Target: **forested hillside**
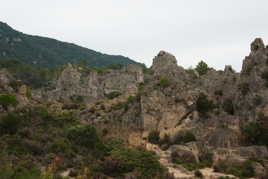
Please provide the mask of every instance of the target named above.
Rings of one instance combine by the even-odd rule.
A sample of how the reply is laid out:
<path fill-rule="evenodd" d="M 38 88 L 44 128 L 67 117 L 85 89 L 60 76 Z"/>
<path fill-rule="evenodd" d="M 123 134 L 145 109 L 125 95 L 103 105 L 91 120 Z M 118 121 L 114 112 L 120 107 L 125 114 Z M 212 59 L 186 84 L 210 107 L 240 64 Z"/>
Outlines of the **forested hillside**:
<path fill-rule="evenodd" d="M 13 29 L 5 23 L 0 22 L 0 60 L 6 60 L 15 59 L 27 64 L 33 64 L 38 66 L 47 67 L 53 67 L 65 64 L 69 62 L 72 63 L 76 63 L 82 61 L 87 62 L 91 66 L 95 66 L 100 67 L 107 66 L 113 64 L 120 64 L 124 65 L 137 63 L 136 62 L 126 57 L 114 55 L 103 54 L 99 52 L 92 50 L 70 43 L 62 42 L 54 39 L 43 37 L 28 35 L 20 32 Z"/>

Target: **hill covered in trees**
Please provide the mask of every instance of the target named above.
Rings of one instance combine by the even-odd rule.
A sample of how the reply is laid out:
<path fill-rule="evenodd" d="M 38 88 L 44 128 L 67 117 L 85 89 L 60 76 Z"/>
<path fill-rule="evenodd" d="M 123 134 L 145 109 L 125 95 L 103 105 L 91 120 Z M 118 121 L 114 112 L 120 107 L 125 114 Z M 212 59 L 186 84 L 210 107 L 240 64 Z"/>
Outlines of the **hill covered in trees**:
<path fill-rule="evenodd" d="M 7 24 L 0 21 L 0 60 L 6 60 L 15 59 L 27 64 L 32 64 L 37 66 L 48 67 L 53 67 L 61 65 L 68 63 L 77 63 L 81 61 L 86 62 L 89 66 L 99 67 L 108 66 L 114 64 L 118 64 L 125 65 L 129 64 L 133 64 L 138 63 L 126 57 L 117 55 L 111 55 L 103 54 L 99 52 L 92 50 L 70 43 L 63 42 L 53 39 L 44 37 L 29 35 L 20 32 L 15 30 Z"/>

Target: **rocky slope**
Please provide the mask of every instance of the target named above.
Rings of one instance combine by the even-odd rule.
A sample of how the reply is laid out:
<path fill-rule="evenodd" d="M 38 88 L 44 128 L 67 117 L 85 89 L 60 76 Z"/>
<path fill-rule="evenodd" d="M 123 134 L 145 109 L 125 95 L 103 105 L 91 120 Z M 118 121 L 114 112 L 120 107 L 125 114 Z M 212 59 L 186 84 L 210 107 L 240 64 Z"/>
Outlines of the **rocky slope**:
<path fill-rule="evenodd" d="M 198 74 L 196 70 L 187 70 L 177 64 L 176 58 L 168 52 L 161 51 L 153 60 L 153 66 L 149 69 L 144 69 L 138 65 L 131 65 L 118 69 L 111 69 L 103 71 L 88 70 L 69 64 L 53 82 L 49 88 L 32 89 L 30 101 L 47 104 L 51 110 L 62 112 L 71 111 L 84 123 L 95 125 L 100 130 L 105 130 L 108 136 L 123 138 L 129 145 L 143 147 L 155 151 L 161 158 L 161 162 L 178 178 L 194 178 L 202 175 L 206 178 L 234 177 L 249 178 L 268 178 L 268 161 L 267 140 L 268 92 L 267 88 L 268 78 L 268 49 L 261 39 L 256 39 L 251 45 L 251 53 L 245 58 L 241 73 L 235 73 L 229 65 L 222 72 L 210 69 L 203 75 Z M 12 78 L 2 70 L 0 74 L 2 92 L 11 93 L 15 91 L 8 85 L 8 79 Z M 27 105 L 27 100 L 20 97 L 21 105 Z M 159 145 L 152 147 L 149 142 Z M 21 92 L 18 96 L 23 96 Z"/>

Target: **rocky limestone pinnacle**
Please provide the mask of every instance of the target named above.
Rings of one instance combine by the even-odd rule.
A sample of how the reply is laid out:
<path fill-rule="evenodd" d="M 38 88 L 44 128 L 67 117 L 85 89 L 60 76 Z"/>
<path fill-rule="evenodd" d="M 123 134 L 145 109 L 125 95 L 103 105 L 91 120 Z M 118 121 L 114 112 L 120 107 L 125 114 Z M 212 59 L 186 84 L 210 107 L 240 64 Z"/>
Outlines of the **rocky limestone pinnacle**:
<path fill-rule="evenodd" d="M 153 60 L 152 70 L 154 71 L 156 75 L 162 75 L 171 73 L 178 70 L 177 60 L 176 60 L 175 56 L 170 53 L 164 51 L 160 51 L 156 57 Z"/>
<path fill-rule="evenodd" d="M 265 47 L 263 40 L 260 38 L 256 38 L 251 44 L 251 51 L 254 52 L 255 52 L 261 49 L 264 49 Z"/>
<path fill-rule="evenodd" d="M 172 54 L 165 51 L 160 51 L 157 56 L 153 59 L 153 67 L 152 65 L 153 69 L 155 66 L 162 66 L 177 65 L 177 61 L 174 55 L 172 55 Z"/>
<path fill-rule="evenodd" d="M 234 70 L 233 69 L 231 65 L 226 65 L 224 69 L 224 72 L 227 73 L 233 73 Z"/>

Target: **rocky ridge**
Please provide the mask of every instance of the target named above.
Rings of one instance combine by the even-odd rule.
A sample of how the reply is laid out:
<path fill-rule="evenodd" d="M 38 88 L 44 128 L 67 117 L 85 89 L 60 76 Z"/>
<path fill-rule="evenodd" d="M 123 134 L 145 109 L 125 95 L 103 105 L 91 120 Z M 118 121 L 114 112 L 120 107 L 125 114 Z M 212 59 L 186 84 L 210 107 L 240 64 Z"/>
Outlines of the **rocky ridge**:
<path fill-rule="evenodd" d="M 267 88 L 268 78 L 268 48 L 264 44 L 262 40 L 258 38 L 251 45 L 251 53 L 244 59 L 241 73 L 234 72 L 230 66 L 226 66 L 223 72 L 210 69 L 205 75 L 199 75 L 195 70 L 187 70 L 177 65 L 177 60 L 172 54 L 162 51 L 153 59 L 153 65 L 149 70 L 137 65 L 131 65 L 118 69 L 111 69 L 103 71 L 86 71 L 80 67 L 69 64 L 64 69 L 51 87 L 32 90 L 31 101 L 48 103 L 51 109 L 60 111 L 71 110 L 85 123 L 93 124 L 101 130 L 107 130 L 109 136 L 123 137 L 130 145 L 141 146 L 155 151 L 161 158 L 163 164 L 167 166 L 174 175 L 179 172 L 176 178 L 187 178 L 196 177 L 182 161 L 175 162 L 178 168 L 172 167 L 172 155 L 178 158 L 187 158 L 189 163 L 201 164 L 205 154 L 211 154 L 211 163 L 210 168 L 214 168 L 215 172 L 210 169 L 199 169 L 205 178 L 218 178 L 226 175 L 217 173 L 222 171 L 223 163 L 228 164 L 226 170 L 231 167 L 238 168 L 247 167 L 247 160 L 251 162 L 256 178 L 264 178 L 268 176 L 268 154 L 267 147 L 261 144 L 244 144 L 243 127 L 249 123 L 260 120 L 260 113 L 264 117 L 268 116 L 268 92 Z M 165 145 L 160 144 L 162 148 L 148 147 L 149 135 L 154 131 L 159 132 L 160 140 L 168 136 L 169 144 Z M 12 78 L 7 72 L 0 71 L 1 91 L 14 92 L 7 81 Z M 189 133 L 194 140 L 178 143 L 178 139 L 184 140 L 183 136 L 187 136 Z M 20 97 L 22 105 L 30 102 Z M 21 88 L 19 96 L 26 96 Z"/>

